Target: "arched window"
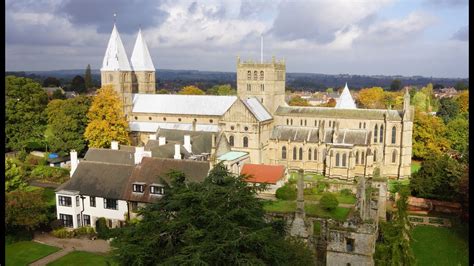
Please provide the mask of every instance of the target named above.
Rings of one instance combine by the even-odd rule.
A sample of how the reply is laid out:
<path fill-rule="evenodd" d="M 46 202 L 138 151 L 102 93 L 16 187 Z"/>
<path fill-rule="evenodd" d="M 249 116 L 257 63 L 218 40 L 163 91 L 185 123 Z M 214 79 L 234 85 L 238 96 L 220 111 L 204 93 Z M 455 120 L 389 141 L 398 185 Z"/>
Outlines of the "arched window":
<path fill-rule="evenodd" d="M 356 164 L 359 164 L 359 151 L 357 151 L 356 154 L 356 159 L 355 157 L 356 160 Z"/>
<path fill-rule="evenodd" d="M 366 123 L 364 122 L 363 127 L 365 130 L 366 127 Z"/>
<path fill-rule="evenodd" d="M 308 160 L 311 160 L 312 152 L 311 147 L 308 151 Z"/>
<path fill-rule="evenodd" d="M 380 127 L 380 135 L 379 139 L 380 143 L 383 143 L 383 138 L 384 140 L 383 135 L 384 132 L 382 131 L 384 130 L 384 126 L 382 124 Z"/>
<path fill-rule="evenodd" d="M 250 80 L 251 80 L 251 73 L 250 69 L 247 73 L 247 79 Z"/>
<path fill-rule="evenodd" d="M 317 127 L 317 120 L 314 121 L 314 126 Z"/>
<path fill-rule="evenodd" d="M 364 164 L 365 162 L 365 153 L 366 152 L 362 151 L 361 156 L 361 164 Z"/>
<path fill-rule="evenodd" d="M 293 119 L 291 119 L 290 122 L 291 125 L 293 125 Z"/>
<path fill-rule="evenodd" d="M 316 161 L 318 156 L 317 155 L 317 149 L 315 149 L 314 152 L 314 160 Z"/>
<path fill-rule="evenodd" d="M 375 149 L 374 152 L 373 159 L 375 163 L 377 160 L 377 152 Z"/>
<path fill-rule="evenodd" d="M 362 122 L 359 123 L 359 128 L 362 128 Z"/>
<path fill-rule="evenodd" d="M 339 166 L 340 161 L 339 163 L 340 158 L 339 157 L 339 153 L 336 153 L 336 166 Z"/>
<path fill-rule="evenodd" d="M 301 118 L 300 120 L 300 126 L 304 125 L 303 124 L 303 120 Z"/>
<path fill-rule="evenodd" d="M 394 144 L 396 143 L 396 128 L 394 125 L 392 128 L 391 139 L 391 143 Z"/>
<path fill-rule="evenodd" d="M 251 84 L 247 84 L 247 91 L 251 91 Z"/>
<path fill-rule="evenodd" d="M 396 163 L 397 151 L 398 150 L 393 150 L 392 155 L 392 163 Z"/>
<path fill-rule="evenodd" d="M 288 126 L 289 124 L 289 119 L 286 119 L 286 122 Z"/>
<path fill-rule="evenodd" d="M 229 142 L 230 146 L 232 146 L 233 148 L 234 144 L 234 136 L 230 136 L 229 138 Z"/>
<path fill-rule="evenodd" d="M 297 150 L 295 146 L 293 149 L 293 160 L 297 160 Z"/>
<path fill-rule="evenodd" d="M 109 82 L 113 82 L 113 75 L 111 74 L 109 74 Z"/>
<path fill-rule="evenodd" d="M 287 157 L 286 158 L 287 152 L 287 150 L 285 146 L 282 147 L 282 152 L 281 157 L 282 159 L 286 159 Z"/>
<path fill-rule="evenodd" d="M 342 166 L 344 166 L 345 168 L 346 164 L 346 154 L 345 152 L 342 156 Z"/>
<path fill-rule="evenodd" d="M 248 147 L 248 137 L 244 137 L 243 140 L 243 147 Z"/>
<path fill-rule="evenodd" d="M 378 125 L 375 125 L 374 130 L 374 143 L 377 143 L 378 129 Z"/>
<path fill-rule="evenodd" d="M 256 71 L 254 71 L 254 80 L 258 80 L 258 72 Z"/>
<path fill-rule="evenodd" d="M 333 122 L 329 121 L 329 127 L 331 127 L 331 123 Z"/>
<path fill-rule="evenodd" d="M 260 80 L 264 80 L 264 71 L 260 71 Z"/>
<path fill-rule="evenodd" d="M 300 146 L 299 151 L 299 160 L 303 160 L 303 150 Z"/>
<path fill-rule="evenodd" d="M 307 120 L 305 118 L 304 123 L 304 125 L 307 126 Z"/>

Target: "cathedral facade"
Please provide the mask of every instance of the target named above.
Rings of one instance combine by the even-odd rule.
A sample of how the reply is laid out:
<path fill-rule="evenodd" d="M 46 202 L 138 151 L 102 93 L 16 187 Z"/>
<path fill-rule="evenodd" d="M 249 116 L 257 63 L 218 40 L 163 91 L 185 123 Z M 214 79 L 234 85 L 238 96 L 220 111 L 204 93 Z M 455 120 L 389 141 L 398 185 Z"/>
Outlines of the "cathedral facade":
<path fill-rule="evenodd" d="M 330 178 L 353 182 L 357 176 L 372 176 L 379 171 L 381 176 L 392 178 L 409 178 L 411 171 L 412 137 L 414 109 L 410 104 L 409 93 L 405 92 L 403 110 L 358 109 L 346 85 L 335 107 L 301 107 L 289 106 L 285 101 L 285 89 L 286 67 L 285 62 L 274 58 L 269 62 L 243 61 L 237 58 L 237 96 L 181 95 L 163 95 L 155 94 L 155 69 L 144 38 L 140 30 L 132 54 L 130 64 L 118 32 L 114 24 L 101 70 L 101 78 L 102 86 L 112 86 L 123 101 L 124 112 L 129 123 L 132 137 L 136 145 L 146 144 L 150 138 L 155 138 L 159 129 L 171 129 L 214 133 L 217 137 L 212 141 L 225 141 L 232 151 L 248 152 L 250 163 L 283 165 L 290 170 L 303 169 L 307 172 L 321 173 Z"/>

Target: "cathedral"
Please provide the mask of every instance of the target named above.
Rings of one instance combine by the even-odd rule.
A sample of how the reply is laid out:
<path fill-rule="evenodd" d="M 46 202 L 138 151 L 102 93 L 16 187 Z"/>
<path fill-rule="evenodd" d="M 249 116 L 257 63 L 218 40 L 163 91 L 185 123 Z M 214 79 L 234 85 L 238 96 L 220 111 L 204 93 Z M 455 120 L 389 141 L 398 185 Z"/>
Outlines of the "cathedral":
<path fill-rule="evenodd" d="M 112 86 L 123 102 L 123 109 L 129 124 L 131 137 L 135 145 L 144 145 L 160 136 L 160 131 L 173 130 L 192 132 L 192 136 L 212 135 L 212 150 L 209 158 L 211 162 L 219 156 L 219 146 L 225 146 L 236 154 L 245 154 L 246 163 L 259 164 L 282 165 L 291 170 L 303 169 L 307 172 L 319 173 L 331 178 L 351 182 L 360 176 L 371 177 L 378 171 L 381 176 L 397 179 L 409 178 L 411 171 L 412 139 L 414 108 L 410 104 L 410 96 L 406 91 L 402 110 L 358 109 L 346 84 L 334 108 L 324 107 L 303 107 L 289 106 L 285 101 L 286 63 L 273 57 L 269 62 L 244 61 L 237 57 L 237 96 L 183 95 L 173 95 L 155 94 L 156 84 L 155 68 L 141 30 L 139 30 L 132 54 L 129 60 L 117 29 L 114 25 L 103 61 L 101 72 L 101 86 Z"/>

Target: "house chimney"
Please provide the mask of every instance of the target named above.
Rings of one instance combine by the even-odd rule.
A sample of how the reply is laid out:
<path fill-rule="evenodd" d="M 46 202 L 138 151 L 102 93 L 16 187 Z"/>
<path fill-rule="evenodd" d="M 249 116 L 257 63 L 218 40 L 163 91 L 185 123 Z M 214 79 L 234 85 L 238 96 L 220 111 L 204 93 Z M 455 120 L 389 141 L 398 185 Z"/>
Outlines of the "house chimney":
<path fill-rule="evenodd" d="M 114 150 L 119 150 L 119 145 L 118 141 L 111 141 L 111 149 Z"/>
<path fill-rule="evenodd" d="M 183 145 L 186 150 L 190 153 L 192 153 L 191 137 L 190 135 L 184 135 L 184 145 Z"/>
<path fill-rule="evenodd" d="M 181 159 L 180 148 L 180 144 L 175 144 L 175 150 L 174 159 L 180 160 Z"/>
<path fill-rule="evenodd" d="M 192 125 L 192 131 L 196 131 L 196 120 L 193 120 Z"/>
<path fill-rule="evenodd" d="M 73 174 L 77 168 L 79 162 L 78 160 L 78 156 L 76 151 L 75 150 L 71 150 L 70 155 L 71 168 L 70 171 L 70 177 L 74 176 L 73 175 Z"/>
<path fill-rule="evenodd" d="M 140 164 L 142 159 L 143 158 L 145 154 L 144 154 L 145 152 L 144 147 L 135 147 L 135 151 L 134 158 L 135 164 Z"/>
<path fill-rule="evenodd" d="M 166 143 L 166 137 L 159 137 L 158 141 L 159 139 L 159 146 L 165 145 Z"/>
<path fill-rule="evenodd" d="M 149 136 L 149 140 L 156 140 L 157 136 L 156 134 L 150 134 Z"/>

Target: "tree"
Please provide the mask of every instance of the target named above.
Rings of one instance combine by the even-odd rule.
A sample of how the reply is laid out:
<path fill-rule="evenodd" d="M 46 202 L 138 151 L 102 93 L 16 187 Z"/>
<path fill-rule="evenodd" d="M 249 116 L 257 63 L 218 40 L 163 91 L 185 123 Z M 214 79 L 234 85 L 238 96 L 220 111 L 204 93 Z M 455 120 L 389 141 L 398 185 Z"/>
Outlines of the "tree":
<path fill-rule="evenodd" d="M 331 193 L 325 192 L 321 198 L 319 203 L 322 208 L 329 211 L 336 209 L 339 204 L 339 203 L 336 197 L 333 193 Z"/>
<path fill-rule="evenodd" d="M 165 89 L 161 89 L 156 92 L 158 94 L 169 94 L 169 91 Z"/>
<path fill-rule="evenodd" d="M 461 154 L 468 151 L 469 137 L 469 121 L 461 116 L 459 116 L 449 122 L 446 127 L 446 137 L 451 143 L 451 148 L 455 150 Z"/>
<path fill-rule="evenodd" d="M 449 156 L 445 154 L 441 155 L 432 156 L 422 162 L 420 170 L 413 175 L 410 181 L 410 188 L 413 195 L 419 197 L 442 200 L 452 200 L 457 199 L 457 192 L 459 183 L 464 172 L 465 166 Z"/>
<path fill-rule="evenodd" d="M 333 93 L 334 91 L 334 89 L 332 88 L 327 88 L 326 91 L 328 93 Z"/>
<path fill-rule="evenodd" d="M 298 95 L 294 95 L 290 100 L 288 104 L 291 106 L 309 106 L 309 102 L 305 99 L 301 98 L 302 97 Z"/>
<path fill-rule="evenodd" d="M 85 81 L 83 77 L 79 75 L 77 75 L 72 79 L 71 84 L 71 90 L 76 92 L 79 93 L 85 93 L 86 91 Z"/>
<path fill-rule="evenodd" d="M 385 98 L 383 89 L 380 87 L 375 87 L 371 88 L 361 89 L 358 95 L 358 99 L 357 99 L 359 106 L 363 108 L 374 109 L 383 109 L 385 106 L 384 102 L 384 98 Z"/>
<path fill-rule="evenodd" d="M 57 78 L 53 77 L 48 77 L 43 81 L 42 86 L 43 87 L 60 87 L 61 85 L 61 83 Z"/>
<path fill-rule="evenodd" d="M 66 99 L 66 97 L 62 92 L 60 89 L 58 89 L 54 91 L 52 95 L 52 99 Z"/>
<path fill-rule="evenodd" d="M 211 88 L 208 90 L 208 94 L 215 95 L 234 95 L 236 94 L 236 90 L 232 88 L 230 84 L 225 84 L 223 85 L 216 85 Z"/>
<path fill-rule="evenodd" d="M 91 69 L 90 64 L 88 64 L 86 69 L 84 78 L 85 88 L 87 89 L 91 89 L 93 86 L 91 71 Z"/>
<path fill-rule="evenodd" d="M 400 199 L 396 202 L 397 210 L 390 222 L 380 222 L 380 235 L 381 241 L 376 246 L 376 250 L 374 256 L 375 265 L 401 265 L 408 266 L 416 264 L 413 251 L 410 245 L 411 235 L 411 227 L 408 219 L 407 210 L 408 205 L 407 201 L 409 193 L 405 187 L 400 190 Z"/>
<path fill-rule="evenodd" d="M 42 190 L 30 191 L 25 191 L 17 190 L 7 193 L 6 192 L 5 209 L 5 223 L 7 231 L 24 230 L 31 231 L 47 221 L 47 205 L 42 197 Z"/>
<path fill-rule="evenodd" d="M 459 94 L 456 98 L 455 98 L 459 105 L 460 111 L 461 113 L 468 112 L 469 112 L 469 91 L 464 91 L 460 93 Z"/>
<path fill-rule="evenodd" d="M 123 113 L 123 107 L 120 99 L 112 87 L 107 86 L 98 90 L 96 95 L 87 114 L 87 117 L 89 121 L 84 134 L 85 139 L 89 142 L 89 147 L 109 147 L 112 140 L 113 141 L 117 141 L 122 144 L 129 144 L 130 142 L 128 135 L 128 124 Z"/>
<path fill-rule="evenodd" d="M 411 102 L 412 102 L 412 106 L 413 104 L 417 110 L 425 112 L 428 111 L 428 105 L 427 107 L 428 98 L 425 93 L 421 92 L 423 91 L 419 91 L 415 93 Z"/>
<path fill-rule="evenodd" d="M 87 113 L 91 105 L 91 101 L 90 97 L 82 96 L 77 97 L 65 100 L 52 100 L 48 105 L 46 111 L 48 118 L 48 126 L 45 134 L 47 138 L 48 145 L 51 151 L 56 152 L 68 153 L 70 150 L 74 149 L 80 154 L 86 149 L 86 141 L 84 138 L 84 134 L 87 123 Z"/>
<path fill-rule="evenodd" d="M 419 111 L 415 111 L 413 134 L 412 141 L 413 157 L 419 159 L 424 159 L 434 154 L 440 154 L 449 150 L 450 146 L 450 142 L 446 137 L 446 127 L 441 118 L 434 116 L 428 115 L 424 113 Z"/>
<path fill-rule="evenodd" d="M 401 81 L 398 79 L 394 79 L 391 83 L 390 87 L 391 91 L 398 91 L 402 88 Z"/>
<path fill-rule="evenodd" d="M 465 82 L 461 81 L 460 81 L 456 83 L 454 87 L 455 87 L 456 90 L 468 90 L 468 86 Z"/>
<path fill-rule="evenodd" d="M 437 113 L 437 116 L 443 119 L 444 123 L 448 123 L 457 116 L 460 112 L 459 102 L 454 99 L 450 98 L 444 98 L 440 100 L 440 107 Z"/>
<path fill-rule="evenodd" d="M 204 91 L 201 90 L 195 86 L 191 86 L 186 86 L 182 88 L 179 92 L 179 94 L 186 95 L 203 95 L 205 94 Z"/>
<path fill-rule="evenodd" d="M 24 181 L 25 175 L 25 174 L 22 168 L 12 159 L 5 159 L 5 192 L 8 192 L 20 189 L 24 189 L 29 185 Z"/>
<path fill-rule="evenodd" d="M 41 143 L 44 139 L 44 132 L 46 121 L 44 111 L 47 105 L 48 99 L 46 92 L 42 89 L 40 84 L 30 79 L 12 76 L 6 76 L 6 121 L 5 125 L 6 143 L 6 147 L 15 150 L 22 150 L 27 148 L 33 142 Z"/>
<path fill-rule="evenodd" d="M 202 183 L 186 182 L 186 177 L 181 174 L 175 174 L 171 179 L 171 187 L 167 189 L 164 197 L 157 202 L 147 206 L 139 212 L 142 218 L 138 223 L 126 225 L 117 234 L 112 242 L 114 248 L 113 253 L 117 260 L 124 265 L 152 265 L 156 263 L 156 258 L 160 258 L 160 263 L 166 265 L 285 265 L 293 264 L 298 265 L 310 265 L 314 263 L 311 252 L 302 242 L 290 237 L 285 237 L 285 228 L 281 222 L 269 222 L 265 219 L 262 201 L 255 196 L 259 188 L 247 185 L 244 181 L 245 177 L 241 176 L 235 176 L 228 172 L 222 164 L 217 164 Z"/>

